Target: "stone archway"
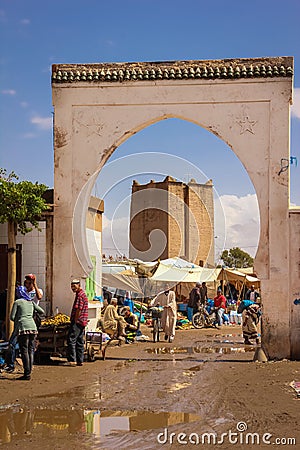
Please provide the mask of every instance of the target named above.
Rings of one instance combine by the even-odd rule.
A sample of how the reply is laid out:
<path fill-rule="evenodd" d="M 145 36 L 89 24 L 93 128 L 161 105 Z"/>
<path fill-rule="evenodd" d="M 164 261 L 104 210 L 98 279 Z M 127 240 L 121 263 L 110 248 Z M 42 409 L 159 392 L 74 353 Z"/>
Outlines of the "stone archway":
<path fill-rule="evenodd" d="M 293 215 L 293 221 L 289 221 L 289 171 L 280 171 L 289 159 L 289 120 L 292 91 L 293 59 L 288 57 L 208 61 L 66 65 L 54 65 L 52 77 L 53 101 L 55 110 L 54 123 L 55 185 L 54 244 L 53 287 L 55 302 L 61 309 L 69 311 L 72 300 L 66 301 L 66 291 L 70 277 L 84 277 L 91 267 L 86 249 L 84 228 L 85 218 L 81 211 L 87 211 L 87 200 L 99 171 L 116 148 L 133 134 L 155 122 L 171 117 L 176 117 L 196 123 L 217 135 L 229 145 L 245 167 L 256 190 L 260 210 L 261 224 L 259 246 L 255 261 L 255 268 L 260 278 L 264 305 L 264 333 L 263 342 L 270 357 L 300 357 L 300 352 L 296 344 L 300 329 L 300 311 L 294 311 L 294 328 L 290 326 L 293 295 L 300 291 L 300 281 L 291 280 L 292 265 L 300 263 L 291 260 L 290 239 L 299 223 L 300 214 Z M 77 255 L 74 248 L 72 234 L 79 244 Z M 72 229 L 73 218 L 76 226 Z"/>

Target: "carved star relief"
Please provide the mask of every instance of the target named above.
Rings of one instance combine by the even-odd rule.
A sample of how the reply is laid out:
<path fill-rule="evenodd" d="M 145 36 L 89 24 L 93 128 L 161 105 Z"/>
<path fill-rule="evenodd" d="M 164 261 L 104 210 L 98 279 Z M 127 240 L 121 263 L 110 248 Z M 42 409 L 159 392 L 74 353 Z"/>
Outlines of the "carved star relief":
<path fill-rule="evenodd" d="M 90 136 L 93 134 L 97 134 L 95 135 L 101 136 L 101 132 L 103 128 L 103 124 L 99 124 L 94 118 L 91 124 L 86 124 L 86 128 L 88 129 L 88 136 Z"/>
<path fill-rule="evenodd" d="M 253 129 L 257 122 L 249 119 L 249 116 L 246 116 L 242 119 L 237 121 L 237 122 L 240 126 L 241 127 L 240 134 L 244 134 L 247 131 L 253 134 L 255 134 L 253 130 Z"/>
<path fill-rule="evenodd" d="M 83 123 L 85 122 L 81 120 L 81 116 L 78 120 L 76 117 L 75 121 L 75 125 L 78 130 L 78 127 L 82 127 L 86 128 L 88 137 L 94 134 L 101 136 L 102 128 L 103 130 L 104 125 L 100 123 L 94 118 L 92 119 L 91 123 Z"/>

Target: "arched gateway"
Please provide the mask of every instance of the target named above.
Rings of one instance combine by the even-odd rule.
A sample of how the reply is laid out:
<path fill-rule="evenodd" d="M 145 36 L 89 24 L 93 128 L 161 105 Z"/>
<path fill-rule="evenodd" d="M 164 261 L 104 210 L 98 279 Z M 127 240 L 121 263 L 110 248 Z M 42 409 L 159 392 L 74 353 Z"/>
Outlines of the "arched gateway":
<path fill-rule="evenodd" d="M 55 109 L 54 122 L 55 190 L 53 285 L 54 304 L 69 313 L 73 295 L 68 293 L 70 277 L 85 277 L 91 268 L 85 242 L 85 213 L 89 195 L 99 172 L 114 150 L 123 142 L 140 130 L 162 119 L 175 117 L 190 121 L 205 128 L 218 136 L 228 144 L 245 167 L 256 190 L 260 212 L 260 240 L 255 262 L 255 268 L 261 281 L 261 288 L 264 307 L 263 324 L 263 344 L 270 357 L 285 357 L 300 358 L 300 307 L 295 300 L 300 297 L 300 209 L 289 209 L 289 171 L 281 169 L 289 163 L 290 107 L 292 96 L 293 57 L 278 57 L 274 58 L 196 61 L 157 62 L 54 65 L 52 76 L 53 104 Z M 75 252 L 73 237 L 76 242 Z"/>

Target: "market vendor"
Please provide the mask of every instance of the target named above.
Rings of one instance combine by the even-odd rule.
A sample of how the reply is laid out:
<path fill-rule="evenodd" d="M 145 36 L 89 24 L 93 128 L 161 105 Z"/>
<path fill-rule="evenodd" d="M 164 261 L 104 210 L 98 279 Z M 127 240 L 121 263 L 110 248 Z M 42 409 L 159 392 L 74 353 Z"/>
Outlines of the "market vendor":
<path fill-rule="evenodd" d="M 71 289 L 75 295 L 74 303 L 73 304 L 70 318 L 71 322 L 68 334 L 68 362 L 64 365 L 77 366 L 82 366 L 84 358 L 84 336 L 85 328 L 88 323 L 88 299 L 85 292 L 81 287 L 80 280 L 78 279 L 73 279 L 71 282 Z"/>
<path fill-rule="evenodd" d="M 117 298 L 112 297 L 110 304 L 106 308 L 103 317 L 103 324 L 104 330 L 107 334 L 111 335 L 123 341 L 126 336 L 125 330 L 126 324 L 124 317 L 120 316 L 117 311 L 117 306 L 118 302 Z"/>
<path fill-rule="evenodd" d="M 127 336 L 127 339 L 132 340 L 135 338 L 137 330 L 139 326 L 139 322 L 137 317 L 136 314 L 132 313 L 129 306 L 125 306 L 124 310 L 124 318 L 127 325 L 126 324 L 125 332 Z"/>

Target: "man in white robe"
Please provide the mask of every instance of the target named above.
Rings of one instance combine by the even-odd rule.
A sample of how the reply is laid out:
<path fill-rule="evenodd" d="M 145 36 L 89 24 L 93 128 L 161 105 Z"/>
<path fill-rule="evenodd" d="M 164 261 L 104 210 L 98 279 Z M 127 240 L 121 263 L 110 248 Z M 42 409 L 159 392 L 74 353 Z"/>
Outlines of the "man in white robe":
<path fill-rule="evenodd" d="M 163 307 L 163 309 L 161 321 L 163 330 L 165 334 L 165 340 L 169 340 L 169 342 L 173 342 L 175 335 L 175 330 L 177 318 L 177 306 L 176 301 L 175 292 L 171 290 L 166 290 L 161 292 L 150 302 L 150 306 L 159 306 Z"/>

